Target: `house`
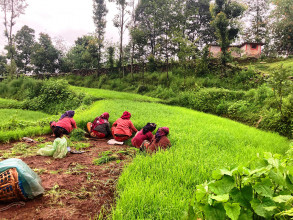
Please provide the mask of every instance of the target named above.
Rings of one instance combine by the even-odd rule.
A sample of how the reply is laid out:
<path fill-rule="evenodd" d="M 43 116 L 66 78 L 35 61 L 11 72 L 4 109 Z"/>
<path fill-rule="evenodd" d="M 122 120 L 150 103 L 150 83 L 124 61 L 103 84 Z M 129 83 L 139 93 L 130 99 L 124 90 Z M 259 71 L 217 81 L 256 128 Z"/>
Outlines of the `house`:
<path fill-rule="evenodd" d="M 231 55 L 236 58 L 245 57 L 251 57 L 260 58 L 261 54 L 261 46 L 265 44 L 261 43 L 258 43 L 246 42 L 240 45 L 231 45 L 228 50 L 229 51 L 231 51 Z M 211 44 L 209 47 L 209 51 L 211 56 L 215 57 L 219 57 L 221 53 L 221 49 L 219 45 L 215 44 Z"/>

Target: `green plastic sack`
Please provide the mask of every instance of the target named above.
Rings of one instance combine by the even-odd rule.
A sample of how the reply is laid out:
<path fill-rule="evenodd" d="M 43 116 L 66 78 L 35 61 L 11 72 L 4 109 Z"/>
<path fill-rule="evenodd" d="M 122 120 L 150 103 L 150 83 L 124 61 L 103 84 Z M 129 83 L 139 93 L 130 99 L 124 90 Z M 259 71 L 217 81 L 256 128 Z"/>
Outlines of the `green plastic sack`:
<path fill-rule="evenodd" d="M 65 137 L 61 137 L 63 138 L 56 138 L 54 141 L 53 145 L 48 145 L 45 147 L 38 150 L 37 154 L 43 156 L 52 156 L 55 158 L 64 158 L 66 155 L 68 151 L 67 148 L 67 141 Z"/>
<path fill-rule="evenodd" d="M 39 176 L 25 163 L 20 159 L 12 158 L 0 162 L 0 173 L 1 173 L 11 168 L 16 168 L 18 173 L 18 177 L 23 187 L 24 191 L 26 195 L 29 199 L 32 199 L 37 196 L 44 193 L 44 190 L 41 184 L 41 180 Z"/>

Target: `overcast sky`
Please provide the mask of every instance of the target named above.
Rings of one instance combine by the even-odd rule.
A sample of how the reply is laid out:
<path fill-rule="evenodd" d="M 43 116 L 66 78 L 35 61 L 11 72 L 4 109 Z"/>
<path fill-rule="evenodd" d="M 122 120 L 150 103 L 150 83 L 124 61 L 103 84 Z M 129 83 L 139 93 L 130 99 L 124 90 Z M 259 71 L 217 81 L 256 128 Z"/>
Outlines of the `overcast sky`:
<path fill-rule="evenodd" d="M 52 39 L 56 38 L 63 39 L 67 44 L 67 46 L 72 46 L 77 38 L 86 34 L 93 33 L 95 29 L 92 16 L 93 16 L 93 0 L 26 0 L 28 6 L 25 11 L 25 14 L 16 19 L 16 25 L 14 26 L 13 35 L 25 24 L 36 31 L 35 36 L 37 39 L 40 32 L 47 33 Z M 107 23 L 105 39 L 108 41 L 115 43 L 119 41 L 118 30 L 114 27 L 112 21 L 117 11 L 116 7 L 114 3 L 107 3 L 108 12 L 107 17 Z M 4 36 L 3 16 L 0 14 L 0 34 L 1 32 L 0 41 L 0 51 L 3 51 L 3 48 L 6 43 Z M 127 35 L 125 39 L 127 41 Z"/>

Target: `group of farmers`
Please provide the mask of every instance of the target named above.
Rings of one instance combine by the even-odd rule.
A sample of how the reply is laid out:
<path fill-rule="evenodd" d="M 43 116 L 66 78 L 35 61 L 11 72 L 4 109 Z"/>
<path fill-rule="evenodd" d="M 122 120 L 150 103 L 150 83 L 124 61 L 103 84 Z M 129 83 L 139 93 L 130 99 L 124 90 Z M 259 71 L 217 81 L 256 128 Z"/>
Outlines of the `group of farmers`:
<path fill-rule="evenodd" d="M 132 138 L 131 142 L 134 147 L 138 148 L 143 151 L 150 153 L 156 152 L 159 148 L 166 149 L 172 145 L 167 137 L 169 133 L 169 127 L 162 127 L 158 129 L 154 136 L 152 132 L 154 132 L 156 128 L 156 123 L 147 123 L 139 132 L 135 127 L 130 119 L 132 114 L 127 111 L 125 111 L 122 116 L 113 123 L 112 128 L 110 128 L 109 117 L 111 116 L 106 112 L 99 116 L 95 118 L 93 122 L 87 122 L 87 128 L 89 133 L 91 137 L 96 138 L 108 138 L 112 137 L 119 142 L 123 142 L 131 138 L 133 133 L 136 135 Z M 52 156 L 55 158 L 61 158 L 65 156 L 67 152 L 67 143 L 66 138 L 62 135 L 68 135 L 73 129 L 77 128 L 76 121 L 73 119 L 75 111 L 66 111 L 60 118 L 57 123 L 56 121 L 50 122 L 50 126 L 56 138 L 52 146 L 47 148 L 40 149 L 38 153 L 40 155 L 48 156 Z"/>

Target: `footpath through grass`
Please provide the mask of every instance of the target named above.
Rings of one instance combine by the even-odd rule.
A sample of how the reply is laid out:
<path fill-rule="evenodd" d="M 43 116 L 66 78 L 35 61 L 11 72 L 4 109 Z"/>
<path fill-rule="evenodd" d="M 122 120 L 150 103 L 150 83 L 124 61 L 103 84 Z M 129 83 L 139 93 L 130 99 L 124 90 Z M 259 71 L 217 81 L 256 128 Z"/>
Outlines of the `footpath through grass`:
<path fill-rule="evenodd" d="M 210 179 L 210 175 L 214 169 L 230 166 L 244 164 L 256 157 L 257 153 L 267 152 L 280 153 L 284 153 L 288 148 L 288 140 L 276 134 L 261 131 L 233 121 L 179 107 L 175 107 L 152 103 L 147 103 L 118 100 L 103 100 L 95 103 L 91 108 L 76 115 L 76 119 L 80 126 L 85 126 L 86 122 L 91 120 L 98 115 L 106 111 L 110 113 L 110 121 L 113 122 L 126 110 L 132 113 L 132 120 L 137 128 L 141 128 L 148 122 L 153 122 L 157 123 L 158 127 L 167 126 L 170 128 L 170 138 L 172 145 L 170 150 L 163 152 L 159 152 L 152 156 L 138 155 L 134 160 L 124 171 L 119 180 L 118 187 L 118 192 L 117 205 L 113 213 L 113 219 L 180 219 L 188 206 L 188 204 L 196 185 Z"/>

